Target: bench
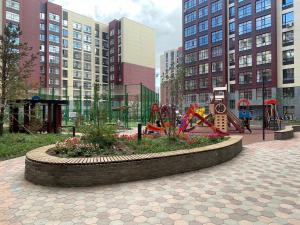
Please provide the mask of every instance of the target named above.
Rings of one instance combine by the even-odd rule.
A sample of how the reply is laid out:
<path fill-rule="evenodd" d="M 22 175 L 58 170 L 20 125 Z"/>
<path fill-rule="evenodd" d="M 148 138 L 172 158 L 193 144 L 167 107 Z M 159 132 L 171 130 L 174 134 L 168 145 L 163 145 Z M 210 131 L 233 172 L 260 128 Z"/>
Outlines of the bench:
<path fill-rule="evenodd" d="M 294 137 L 294 131 L 293 127 L 287 127 L 283 130 L 277 131 L 274 132 L 274 139 L 277 140 L 286 140 L 290 139 Z"/>

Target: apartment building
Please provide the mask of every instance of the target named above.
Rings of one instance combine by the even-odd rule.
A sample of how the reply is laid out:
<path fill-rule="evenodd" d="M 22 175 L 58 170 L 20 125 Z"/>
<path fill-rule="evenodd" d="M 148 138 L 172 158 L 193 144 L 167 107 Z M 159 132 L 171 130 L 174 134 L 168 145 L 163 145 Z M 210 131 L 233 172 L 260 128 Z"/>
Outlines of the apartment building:
<path fill-rule="evenodd" d="M 102 23 L 93 19 L 62 8 L 62 6 L 52 3 L 47 0 L 2 0 L 0 6 L 2 16 L 1 33 L 5 24 L 10 23 L 21 26 L 22 34 L 20 41 L 28 43 L 29 46 L 33 47 L 33 53 L 39 54 L 39 60 L 36 61 L 34 70 L 28 81 L 34 86 L 33 91 L 37 93 L 48 94 L 57 96 L 61 98 L 68 98 L 71 102 L 71 112 L 74 107 L 74 100 L 81 99 L 86 105 L 88 110 L 94 95 L 93 91 L 95 85 L 99 87 L 100 95 L 108 90 L 110 80 L 113 88 L 115 84 L 120 85 L 135 83 L 142 83 L 152 90 L 155 90 L 155 34 L 154 30 L 136 22 L 125 18 L 118 20 L 114 20 L 107 24 Z"/>
<path fill-rule="evenodd" d="M 160 100 L 162 105 L 169 104 L 174 104 L 178 105 L 179 103 L 179 96 L 178 96 L 170 91 L 174 90 L 172 88 L 172 78 L 176 78 L 177 72 L 179 66 L 182 65 L 182 47 L 179 48 L 170 50 L 164 52 L 160 57 L 160 73 L 161 77 L 160 88 Z"/>
<path fill-rule="evenodd" d="M 297 31 L 300 27 L 295 17 L 299 2 L 291 0 L 183 0 L 183 30 L 184 62 L 188 69 L 185 84 L 185 104 L 186 108 L 191 102 L 196 101 L 203 105 L 207 106 L 211 96 L 213 88 L 227 85 L 229 94 L 229 107 L 237 113 L 236 104 L 239 99 L 246 98 L 251 101 L 255 116 L 261 117 L 263 76 L 265 81 L 265 99 L 277 98 L 280 103 L 279 110 L 281 114 L 288 113 L 297 117 L 300 117 L 300 107 L 296 105 L 300 77 L 294 76 L 297 72 L 296 60 L 293 54 L 297 52 Z"/>

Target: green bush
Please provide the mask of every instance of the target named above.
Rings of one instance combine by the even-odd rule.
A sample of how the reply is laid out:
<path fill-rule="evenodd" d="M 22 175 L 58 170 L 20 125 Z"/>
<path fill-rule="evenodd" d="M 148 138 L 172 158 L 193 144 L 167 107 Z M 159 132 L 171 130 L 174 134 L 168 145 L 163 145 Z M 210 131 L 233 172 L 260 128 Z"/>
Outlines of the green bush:
<path fill-rule="evenodd" d="M 98 126 L 94 125 L 91 125 L 84 127 L 83 132 L 84 136 L 83 134 L 82 140 L 86 143 L 98 144 L 99 145 L 102 147 L 109 147 L 113 145 L 116 141 L 116 135 L 115 137 L 116 132 L 116 128 L 114 127 L 116 126 L 103 124 L 103 125 Z"/>

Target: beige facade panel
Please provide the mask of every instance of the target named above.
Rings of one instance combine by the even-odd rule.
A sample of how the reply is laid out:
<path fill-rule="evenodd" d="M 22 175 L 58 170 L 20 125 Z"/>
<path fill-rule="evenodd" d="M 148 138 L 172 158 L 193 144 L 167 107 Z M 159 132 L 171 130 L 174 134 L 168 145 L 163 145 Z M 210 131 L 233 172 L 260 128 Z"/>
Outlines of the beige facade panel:
<path fill-rule="evenodd" d="M 155 68 L 155 33 L 153 29 L 126 18 L 121 18 L 121 39 L 122 43 L 121 44 L 122 62 L 129 63 L 151 68 Z"/>

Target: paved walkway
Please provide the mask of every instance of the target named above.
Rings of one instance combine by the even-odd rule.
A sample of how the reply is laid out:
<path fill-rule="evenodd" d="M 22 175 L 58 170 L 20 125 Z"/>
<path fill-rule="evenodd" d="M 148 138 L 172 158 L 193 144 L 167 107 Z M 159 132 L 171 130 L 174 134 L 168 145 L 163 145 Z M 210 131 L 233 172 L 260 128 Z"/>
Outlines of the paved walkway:
<path fill-rule="evenodd" d="M 0 162 L 0 225 L 29 224 L 127 224 L 171 224 L 182 225 L 187 224 L 191 225 L 202 224 L 238 224 L 242 225 L 259 224 L 300 224 L 300 134 L 294 140 L 281 142 L 277 141 L 248 145 L 238 157 L 227 163 L 214 167 L 191 173 L 158 179 L 103 187 L 62 189 L 35 186 L 24 180 L 24 158 L 21 158 Z"/>

